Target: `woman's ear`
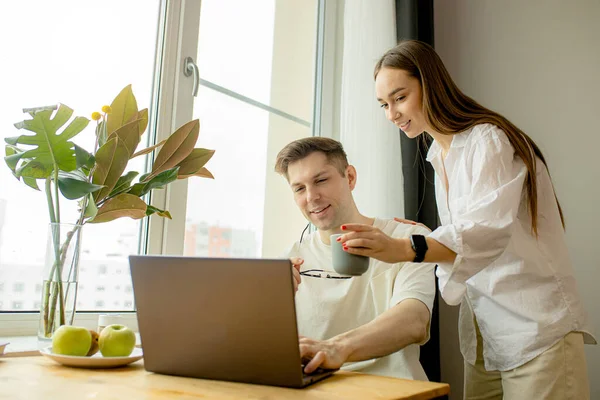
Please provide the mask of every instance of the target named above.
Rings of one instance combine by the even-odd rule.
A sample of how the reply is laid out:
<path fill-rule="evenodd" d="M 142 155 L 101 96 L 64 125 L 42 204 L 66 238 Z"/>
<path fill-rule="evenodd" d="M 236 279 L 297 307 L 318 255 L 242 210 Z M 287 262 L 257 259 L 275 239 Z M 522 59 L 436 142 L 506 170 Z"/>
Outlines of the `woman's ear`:
<path fill-rule="evenodd" d="M 348 179 L 350 189 L 352 190 L 355 188 L 357 179 L 357 173 L 355 167 L 349 164 L 346 168 L 346 176 Z"/>

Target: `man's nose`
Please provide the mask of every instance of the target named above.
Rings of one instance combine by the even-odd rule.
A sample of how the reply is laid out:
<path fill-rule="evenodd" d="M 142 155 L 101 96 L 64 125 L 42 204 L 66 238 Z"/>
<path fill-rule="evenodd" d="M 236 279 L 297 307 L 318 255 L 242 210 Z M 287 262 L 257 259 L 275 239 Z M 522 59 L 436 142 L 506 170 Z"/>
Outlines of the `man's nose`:
<path fill-rule="evenodd" d="M 310 203 L 313 201 L 318 200 L 320 197 L 319 191 L 315 188 L 308 188 L 306 189 L 307 193 L 307 202 Z"/>

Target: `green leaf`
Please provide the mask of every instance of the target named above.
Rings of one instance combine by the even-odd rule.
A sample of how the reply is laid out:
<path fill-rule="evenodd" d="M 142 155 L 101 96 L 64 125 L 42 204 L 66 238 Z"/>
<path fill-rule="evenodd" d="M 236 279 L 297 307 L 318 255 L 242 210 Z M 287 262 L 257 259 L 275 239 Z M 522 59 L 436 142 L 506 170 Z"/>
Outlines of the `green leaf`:
<path fill-rule="evenodd" d="M 155 149 L 165 144 L 167 140 L 163 140 L 157 144 L 144 149 L 137 152 L 130 157 L 133 158 L 134 158 L 141 155 L 147 154 L 151 152 Z"/>
<path fill-rule="evenodd" d="M 88 218 L 92 219 L 97 215 L 98 209 L 95 202 L 94 203 L 93 195 L 89 193 L 88 197 L 85 211 L 84 212 L 84 218 Z"/>
<path fill-rule="evenodd" d="M 23 177 L 23 182 L 28 186 L 36 190 L 40 191 L 40 190 L 37 184 L 37 180 L 33 178 L 25 177 Z"/>
<path fill-rule="evenodd" d="M 123 192 L 127 191 L 130 187 L 131 183 L 135 177 L 140 173 L 135 171 L 131 171 L 126 174 L 120 177 L 116 184 L 114 188 L 108 196 L 109 197 L 113 197 Z"/>
<path fill-rule="evenodd" d="M 27 178 L 40 179 L 44 179 L 51 175 L 52 171 L 53 171 L 52 167 L 49 167 L 46 165 L 34 160 L 30 160 L 22 163 L 20 167 L 16 169 L 15 174 L 18 178 L 22 177 Z"/>
<path fill-rule="evenodd" d="M 131 118 L 128 122 L 132 122 L 135 120 L 140 120 L 139 129 L 139 133 L 140 137 L 145 131 L 147 127 L 148 123 L 148 110 L 147 108 L 140 111 Z"/>
<path fill-rule="evenodd" d="M 134 115 L 138 113 L 137 102 L 132 90 L 131 85 L 128 85 L 118 94 L 111 104 L 111 112 L 107 117 L 107 132 L 109 136 L 111 134 L 116 130 L 126 124 Z"/>
<path fill-rule="evenodd" d="M 180 167 L 179 173 L 179 177 L 192 176 L 202 168 L 211 158 L 214 155 L 215 151 L 201 148 L 194 148 L 191 154 L 178 164 Z"/>
<path fill-rule="evenodd" d="M 4 158 L 5 162 L 14 174 L 17 166 L 19 162 L 23 155 L 23 151 L 15 146 L 9 145 L 5 145 L 5 152 L 6 156 Z"/>
<path fill-rule="evenodd" d="M 98 149 L 96 156 L 96 168 L 93 175 L 92 183 L 105 186 L 94 194 L 94 201 L 97 203 L 106 197 L 111 193 L 119 178 L 126 168 L 129 158 L 129 151 L 119 137 L 115 136 Z"/>
<path fill-rule="evenodd" d="M 127 217 L 134 219 L 140 219 L 146 216 L 146 204 L 138 197 L 134 195 L 124 193 L 106 201 L 99 209 L 95 217 L 88 222 L 95 223 L 99 223 L 111 221 L 118 218 Z"/>
<path fill-rule="evenodd" d="M 23 113 L 26 113 L 33 117 L 34 114 L 40 111 L 49 110 L 53 111 L 57 109 L 59 105 L 54 104 L 53 105 L 37 107 L 29 108 L 24 108 L 22 109 Z"/>
<path fill-rule="evenodd" d="M 59 173 L 59 177 L 66 177 L 79 180 L 87 180 L 87 175 L 81 170 L 76 170 L 68 172 L 60 171 Z"/>
<path fill-rule="evenodd" d="M 161 210 L 153 206 L 147 204 L 146 215 L 149 216 L 156 213 L 158 216 L 170 219 L 172 219 L 172 217 L 169 211 L 163 210 Z"/>
<path fill-rule="evenodd" d="M 201 168 L 200 170 L 193 174 L 187 175 L 183 175 L 183 176 L 180 174 L 177 179 L 184 179 L 188 178 L 193 177 L 193 176 L 206 178 L 211 179 L 215 179 L 211 172 L 207 169 L 205 168 Z"/>
<path fill-rule="evenodd" d="M 179 167 L 176 167 L 169 170 L 162 172 L 147 182 L 138 183 L 132 186 L 128 193 L 141 197 L 153 189 L 161 188 L 165 186 L 169 183 L 175 181 L 177 178 Z"/>
<path fill-rule="evenodd" d="M 84 168 L 90 169 L 94 166 L 95 162 L 95 157 L 84 149 L 79 146 L 75 144 L 74 146 L 76 161 L 77 168 L 86 167 Z"/>
<path fill-rule="evenodd" d="M 58 185 L 61 192 L 64 197 L 70 200 L 78 199 L 103 188 L 103 185 L 96 185 L 86 180 L 85 178 L 73 173 L 69 173 L 59 172 Z"/>
<path fill-rule="evenodd" d="M 4 139 L 8 143 L 14 145 L 18 143 L 36 147 L 23 152 L 22 158 L 34 161 L 36 166 L 38 171 L 44 171 L 47 175 L 38 178 L 44 178 L 50 175 L 57 164 L 59 170 L 68 171 L 76 169 L 76 160 L 73 148 L 74 144 L 68 140 L 82 131 L 90 121 L 85 118 L 77 116 L 59 135 L 57 130 L 67 123 L 71 117 L 73 112 L 69 107 L 61 104 L 52 119 L 52 110 L 44 110 L 34 113 L 33 119 L 23 121 L 14 125 L 18 128 L 31 131 L 35 135 L 25 135 Z"/>
<path fill-rule="evenodd" d="M 108 136 L 106 128 L 106 121 L 102 121 L 97 124 L 95 131 L 95 133 L 98 139 L 98 145 L 99 147 L 103 146 L 106 142 Z"/>
<path fill-rule="evenodd" d="M 139 126 L 142 121 L 140 120 L 136 120 L 126 124 L 115 131 L 109 135 L 108 140 L 113 139 L 116 135 L 121 140 L 127 149 L 129 154 L 129 159 L 134 154 L 137 147 L 140 141 Z"/>
<path fill-rule="evenodd" d="M 145 179 L 148 180 L 162 172 L 171 169 L 176 166 L 188 156 L 190 155 L 198 138 L 199 132 L 199 121 L 196 119 L 185 124 L 178 129 L 168 138 L 166 143 L 162 147 L 155 160 L 150 175 Z"/>

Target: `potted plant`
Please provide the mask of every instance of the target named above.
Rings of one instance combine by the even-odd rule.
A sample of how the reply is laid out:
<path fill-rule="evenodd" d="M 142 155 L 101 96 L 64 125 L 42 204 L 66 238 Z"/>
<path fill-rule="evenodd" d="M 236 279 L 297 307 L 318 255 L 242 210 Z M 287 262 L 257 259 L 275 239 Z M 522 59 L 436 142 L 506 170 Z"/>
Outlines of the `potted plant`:
<path fill-rule="evenodd" d="M 102 107 L 102 112 L 94 112 L 91 117 L 96 122 L 94 147 L 91 152 L 73 143 L 72 139 L 82 132 L 90 122 L 87 118 L 79 116 L 72 119 L 73 110 L 63 104 L 24 110 L 31 118 L 15 124 L 17 128 L 32 132 L 5 139 L 6 163 L 15 177 L 33 189 L 45 191 L 50 221 L 48 237 L 46 270 L 43 283 L 40 319 L 39 338 L 49 338 L 60 325 L 72 324 L 75 311 L 79 255 L 81 248 L 81 231 L 84 224 L 108 222 L 123 217 L 140 219 L 153 214 L 171 219 L 170 213 L 147 204 L 145 200 L 152 190 L 164 188 L 173 181 L 194 176 L 213 179 L 212 175 L 204 166 L 214 154 L 214 150 L 195 148 L 199 133 L 199 123 L 197 119 L 182 125 L 166 139 L 153 146 L 137 150 L 148 124 L 148 109 L 139 110 L 130 84 L 116 96 L 111 105 Z M 136 171 L 126 171 L 129 163 L 134 158 L 151 153 L 158 150 L 148 173 L 141 175 Z M 61 197 L 78 202 L 79 217 L 71 224 L 65 224 L 61 219 Z"/>

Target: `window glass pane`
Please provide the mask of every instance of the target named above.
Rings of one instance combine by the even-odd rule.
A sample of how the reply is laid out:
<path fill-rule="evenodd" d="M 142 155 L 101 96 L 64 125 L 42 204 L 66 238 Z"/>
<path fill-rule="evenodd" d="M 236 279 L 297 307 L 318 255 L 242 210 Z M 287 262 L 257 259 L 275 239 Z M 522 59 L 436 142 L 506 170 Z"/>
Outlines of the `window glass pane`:
<path fill-rule="evenodd" d="M 44 0 L 22 0 L 4 4 L 0 19 L 0 52 L 6 60 L 2 65 L 0 107 L 0 140 L 25 133 L 12 128 L 12 124 L 28 118 L 20 109 L 62 103 L 74 109 L 74 115 L 89 117 L 92 112 L 107 104 L 128 84 L 132 84 L 140 109 L 150 106 L 154 66 L 159 0 L 110 0 L 96 1 L 62 0 L 58 3 Z M 39 310 L 41 280 L 49 218 L 44 193 L 36 192 L 14 178 L 3 161 L 0 170 L 0 311 Z M 126 255 L 138 252 L 140 222 L 124 219 L 102 224 L 84 227 L 80 277 L 82 285 L 78 297 L 78 310 L 132 310 L 132 294 L 123 288 L 131 283 Z M 93 149 L 95 124 L 91 122 L 87 128 L 72 140 L 89 151 Z M 61 199 L 61 221 L 72 223 L 77 219 L 76 202 Z M 138 171 L 143 171 L 143 156 L 132 166 Z M 95 291 L 97 285 L 105 285 L 105 291 Z"/>
<path fill-rule="evenodd" d="M 281 135 L 290 141 L 300 137 L 306 137 L 312 135 L 309 128 L 210 90 L 201 88 L 194 112 L 200 116 L 202 129 L 199 141 L 203 147 L 216 149 L 215 155 L 209 163 L 208 168 L 215 176 L 214 180 L 191 178 L 188 184 L 188 200 L 184 254 L 192 256 L 227 257 L 259 257 L 263 255 L 263 237 L 265 229 L 265 195 L 269 195 L 266 183 L 267 174 L 276 174 L 271 169 L 267 169 L 267 144 L 271 127 L 276 126 L 281 128 Z M 281 219 L 282 226 L 299 232 L 300 228 Z M 293 207 L 293 201 L 286 191 L 285 202 Z M 231 120 L 225 116 L 229 112 L 234 112 L 237 118 Z"/>
<path fill-rule="evenodd" d="M 269 118 L 269 113 L 206 88 L 201 88 L 195 105 L 194 114 L 200 116 L 201 128 L 199 143 L 204 147 L 217 150 L 207 167 L 215 176 L 215 180 L 193 178 L 188 181 L 188 202 L 186 220 L 185 254 L 216 257 L 238 256 L 255 257 L 259 256 L 263 224 L 266 164 L 265 159 Z M 225 118 L 230 112 L 237 118 Z"/>
<path fill-rule="evenodd" d="M 201 78 L 262 103 L 276 108 L 308 122 L 312 119 L 312 104 L 315 48 L 317 28 L 317 0 L 304 0 L 297 2 L 286 0 L 264 0 L 258 1 L 236 0 L 203 0 L 201 6 L 198 55 L 197 57 Z M 309 85 L 297 91 L 297 82 Z M 273 75 L 286 74 L 281 79 L 273 80 Z M 285 96 L 273 95 L 280 92 Z"/>
<path fill-rule="evenodd" d="M 316 21 L 317 1 L 290 2 L 286 1 L 203 0 L 200 23 L 198 58 L 201 77 L 234 92 L 232 96 L 201 86 L 194 105 L 194 117 L 201 119 L 199 146 L 217 150 L 207 167 L 215 175 L 215 181 L 193 178 L 188 181 L 187 217 L 184 250 L 186 255 L 218 257 L 249 257 L 272 256 L 284 252 L 284 246 L 292 243 L 279 244 L 274 238 L 287 238 L 286 232 L 300 233 L 305 223 L 295 206 L 281 177 L 275 176 L 273 165 L 275 156 L 282 146 L 295 139 L 312 135 L 312 119 L 314 84 L 314 62 L 317 27 Z M 246 96 L 275 108 L 275 112 L 266 111 L 236 95 Z M 281 115 L 278 110 L 290 116 Z"/>

